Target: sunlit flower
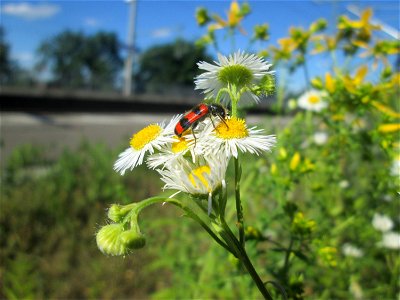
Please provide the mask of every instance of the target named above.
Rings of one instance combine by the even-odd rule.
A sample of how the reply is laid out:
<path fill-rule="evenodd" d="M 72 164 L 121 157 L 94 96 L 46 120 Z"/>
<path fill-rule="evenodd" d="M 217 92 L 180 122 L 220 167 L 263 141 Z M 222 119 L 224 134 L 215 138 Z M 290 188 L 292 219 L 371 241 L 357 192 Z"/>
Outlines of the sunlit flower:
<path fill-rule="evenodd" d="M 383 234 L 381 245 L 386 248 L 393 249 L 400 249 L 400 234 L 396 232 L 387 232 Z"/>
<path fill-rule="evenodd" d="M 298 107 L 302 108 L 303 109 L 312 111 L 319 112 L 328 106 L 328 103 L 324 100 L 323 99 L 326 95 L 326 93 L 315 90 L 311 90 L 306 92 L 298 99 Z"/>
<path fill-rule="evenodd" d="M 201 153 L 198 153 L 199 147 L 195 144 L 193 134 L 188 134 L 181 137 L 174 136 L 173 142 L 165 145 L 160 148 L 160 153 L 158 153 L 151 155 L 147 158 L 147 164 L 149 168 L 153 169 L 158 168 L 173 164 L 179 159 L 189 155 L 192 157 L 192 161 L 195 162 L 197 155 Z"/>
<path fill-rule="evenodd" d="M 347 243 L 345 243 L 342 247 L 342 251 L 345 256 L 356 257 L 362 257 L 363 255 L 363 251 L 355 246 L 351 244 Z"/>
<path fill-rule="evenodd" d="M 221 155 L 216 156 L 202 157 L 198 157 L 196 163 L 186 159 L 179 160 L 174 164 L 170 165 L 166 168 L 157 170 L 161 176 L 161 180 L 165 182 L 164 189 L 172 189 L 195 195 L 206 195 L 214 191 L 217 187 L 221 185 L 222 180 L 224 180 L 228 161 L 226 158 Z"/>
<path fill-rule="evenodd" d="M 392 229 L 394 224 L 393 225 L 393 221 L 387 216 L 382 214 L 376 213 L 375 213 L 373 217 L 372 224 L 375 229 L 384 232 L 386 232 Z"/>
<path fill-rule="evenodd" d="M 198 63 L 199 69 L 207 71 L 196 77 L 195 83 L 196 85 L 196 89 L 204 90 L 204 93 L 215 98 L 221 89 L 233 85 L 240 89 L 244 87 L 251 89 L 263 79 L 266 75 L 275 73 L 269 69 L 272 65 L 263 60 L 264 59 L 253 54 L 249 54 L 239 51 L 228 57 L 218 54 L 218 62 L 213 62 L 216 64 L 211 64 L 203 61 L 203 62 Z M 242 94 L 241 100 L 254 100 L 255 102 L 259 102 L 259 96 L 249 91 L 247 91 Z M 229 103 L 229 97 L 226 93 L 223 94 L 221 99 L 225 104 Z"/>
<path fill-rule="evenodd" d="M 315 144 L 320 145 L 322 145 L 326 143 L 328 139 L 328 134 L 326 132 L 320 131 L 321 132 L 316 132 L 313 137 Z"/>
<path fill-rule="evenodd" d="M 123 175 L 127 169 L 131 170 L 137 166 L 142 164 L 146 153 L 154 154 L 155 149 L 159 149 L 167 143 L 173 142 L 174 128 L 180 117 L 181 116 L 175 116 L 165 127 L 165 123 L 157 123 L 149 125 L 133 135 L 130 141 L 130 147 L 120 154 L 118 159 L 114 165 L 114 170 Z"/>
<path fill-rule="evenodd" d="M 200 157 L 194 162 L 190 160 L 182 159 L 178 160 L 173 164 L 169 165 L 163 169 L 157 169 L 157 170 L 161 176 L 161 180 L 165 183 L 164 189 L 171 189 L 195 195 L 199 195 L 208 196 L 208 213 L 210 214 L 212 207 L 212 195 L 215 190 L 224 184 L 226 171 L 229 159 L 221 155 L 214 155 L 216 156 Z"/>
<path fill-rule="evenodd" d="M 263 134 L 263 129 L 257 129 L 256 126 L 248 128 L 245 120 L 233 117 L 218 124 L 215 129 L 210 122 L 204 130 L 204 140 L 202 146 L 208 148 L 203 150 L 207 153 L 211 152 L 215 154 L 222 152 L 228 157 L 232 156 L 237 158 L 239 151 L 243 153 L 246 152 L 259 155 L 262 151 L 271 151 L 271 148 L 276 144 L 276 137 L 273 135 L 267 135 Z"/>

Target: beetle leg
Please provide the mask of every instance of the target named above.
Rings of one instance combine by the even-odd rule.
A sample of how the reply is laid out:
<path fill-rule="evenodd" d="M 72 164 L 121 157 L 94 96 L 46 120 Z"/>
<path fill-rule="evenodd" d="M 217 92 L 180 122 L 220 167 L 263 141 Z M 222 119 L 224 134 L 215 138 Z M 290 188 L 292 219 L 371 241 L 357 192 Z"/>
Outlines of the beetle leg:
<path fill-rule="evenodd" d="M 219 115 L 218 116 L 223 123 L 224 123 L 227 128 L 228 131 L 229 129 L 229 127 L 224 119 L 224 118 Z"/>

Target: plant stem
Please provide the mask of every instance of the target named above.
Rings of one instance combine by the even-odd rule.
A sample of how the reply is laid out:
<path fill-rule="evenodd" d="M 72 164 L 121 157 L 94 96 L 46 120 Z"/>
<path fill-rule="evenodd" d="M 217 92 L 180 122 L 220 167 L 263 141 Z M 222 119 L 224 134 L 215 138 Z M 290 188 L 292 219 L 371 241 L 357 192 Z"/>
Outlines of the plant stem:
<path fill-rule="evenodd" d="M 228 245 L 233 245 L 234 249 L 237 253 L 237 256 L 243 264 L 248 272 L 252 278 L 257 287 L 265 299 L 270 300 L 274 300 L 266 288 L 262 280 L 259 276 L 253 265 L 250 260 L 245 250 L 232 232 L 229 227 L 226 223 L 224 219 L 221 219 L 222 226 L 226 234 L 224 237 Z"/>
<path fill-rule="evenodd" d="M 290 242 L 287 250 L 286 251 L 285 260 L 283 270 L 283 272 L 284 279 L 287 283 L 288 277 L 289 261 L 290 255 L 292 251 L 293 243 L 294 241 L 292 236 L 290 239 Z"/>
<path fill-rule="evenodd" d="M 309 90 L 310 88 L 310 79 L 307 65 L 306 60 L 305 60 L 303 64 L 304 73 L 306 81 L 307 86 L 306 90 Z"/>
<path fill-rule="evenodd" d="M 243 208 L 241 203 L 240 194 L 240 178 L 241 176 L 240 163 L 238 158 L 234 158 L 235 172 L 235 194 L 236 206 L 237 220 L 237 224 L 239 232 L 239 239 L 240 243 L 243 248 L 245 247 L 244 225 Z"/>

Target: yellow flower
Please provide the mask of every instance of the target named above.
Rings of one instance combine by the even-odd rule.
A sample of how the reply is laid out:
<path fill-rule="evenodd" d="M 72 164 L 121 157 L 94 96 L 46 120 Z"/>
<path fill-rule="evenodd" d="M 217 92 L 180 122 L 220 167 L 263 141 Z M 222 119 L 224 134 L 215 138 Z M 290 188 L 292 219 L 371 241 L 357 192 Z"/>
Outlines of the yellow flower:
<path fill-rule="evenodd" d="M 325 82 L 326 88 L 330 94 L 334 93 L 335 89 L 335 82 L 333 78 L 331 77 L 330 73 L 326 73 L 325 76 Z"/>
<path fill-rule="evenodd" d="M 386 115 L 396 118 L 400 118 L 400 113 L 395 112 L 395 111 L 388 107 L 376 101 L 372 101 L 372 106 L 373 106 L 378 110 Z"/>
<path fill-rule="evenodd" d="M 301 158 L 300 154 L 298 153 L 300 152 L 296 152 L 293 156 L 290 162 L 290 170 L 292 170 L 292 171 L 296 170 L 300 162 Z"/>
<path fill-rule="evenodd" d="M 396 124 L 383 124 L 378 127 L 378 131 L 384 133 L 389 133 L 393 132 L 398 131 L 400 130 L 400 123 Z"/>
<path fill-rule="evenodd" d="M 237 1 L 232 1 L 230 7 L 229 11 L 227 13 L 227 19 L 225 20 L 218 15 L 216 14 L 213 15 L 213 19 L 217 22 L 216 23 L 215 29 L 220 29 L 225 28 L 227 27 L 232 29 L 236 28 L 240 29 L 238 30 L 243 34 L 247 34 L 244 30 L 240 25 L 241 22 L 246 14 L 248 14 L 250 10 L 248 5 L 243 4 L 242 9 L 240 6 Z"/>

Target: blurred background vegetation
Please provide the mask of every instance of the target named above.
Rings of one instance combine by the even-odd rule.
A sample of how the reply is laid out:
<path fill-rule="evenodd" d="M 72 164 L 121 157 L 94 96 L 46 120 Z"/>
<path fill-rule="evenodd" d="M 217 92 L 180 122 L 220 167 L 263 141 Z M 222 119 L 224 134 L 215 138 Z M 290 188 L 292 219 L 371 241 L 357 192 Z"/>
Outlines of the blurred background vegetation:
<path fill-rule="evenodd" d="M 399 40 L 381 36 L 382 29 L 373 24 L 371 11 L 366 10 L 356 19 L 341 15 L 330 29 L 324 20 L 316 20 L 307 28 L 291 27 L 276 45 L 269 45 L 269 30 L 275 25 L 264 23 L 247 30 L 249 47 L 270 60 L 278 71 L 276 96 L 268 102 L 276 116 L 263 119 L 260 125 L 278 137 L 278 145 L 271 155 L 254 159 L 246 157 L 242 187 L 247 229 L 247 248 L 257 269 L 265 280 L 274 279 L 284 285 L 290 299 L 396 299 L 400 296 L 399 282 L 400 270 L 399 247 L 400 216 L 399 147 Z M 179 299 L 186 298 L 225 299 L 259 299 L 258 292 L 235 261 L 209 240 L 204 232 L 174 208 L 167 205 L 156 207 L 143 213 L 141 226 L 147 238 L 147 246 L 124 258 L 104 257 L 96 247 L 94 233 L 104 223 L 105 210 L 113 203 L 125 204 L 159 194 L 162 186 L 156 174 L 140 168 L 122 177 L 111 170 L 118 153 L 127 145 L 122 142 L 114 147 L 85 141 L 75 150 L 66 149 L 55 158 L 47 153 L 52 149 L 27 144 L 14 150 L 2 163 L 0 209 L 0 298 L 14 299 L 85 298 Z M 67 30 L 42 42 L 37 51 L 39 59 L 34 72 L 25 70 L 11 58 L 6 30 L 0 29 L 0 80 L 2 87 L 32 88 L 44 85 L 37 75 L 46 70 L 52 74 L 45 84 L 47 89 L 120 91 L 124 57 L 116 33 L 101 31 L 91 34 Z M 218 50 L 222 42 L 227 42 L 236 50 L 235 38 L 243 33 L 242 21 L 251 17 L 251 4 L 226 2 L 227 16 L 221 16 L 202 6 L 196 12 L 196 21 L 204 30 L 204 35 L 196 43 L 179 39 L 172 43 L 150 47 L 141 53 L 132 73 L 136 93 L 193 94 L 193 77 L 198 74 L 196 62 L 213 60 L 207 49 Z M 319 92 L 317 101 L 325 101 L 329 107 L 321 112 L 299 107 L 300 94 L 311 90 Z M 316 67 L 311 58 L 320 54 L 330 62 L 323 74 L 312 76 L 310 70 Z M 299 92 L 292 89 L 295 72 L 300 70 L 306 85 Z M 226 176 L 233 176 L 230 168 Z"/>

